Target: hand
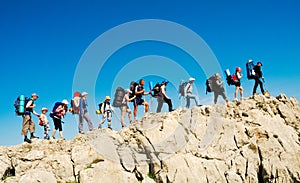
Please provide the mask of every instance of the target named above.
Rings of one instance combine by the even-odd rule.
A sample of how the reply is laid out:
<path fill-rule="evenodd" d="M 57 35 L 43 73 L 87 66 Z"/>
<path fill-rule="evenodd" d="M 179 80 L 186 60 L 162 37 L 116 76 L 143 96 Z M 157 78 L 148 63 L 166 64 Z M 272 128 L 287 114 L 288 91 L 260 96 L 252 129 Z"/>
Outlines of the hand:
<path fill-rule="evenodd" d="M 40 114 L 36 114 L 37 117 L 40 117 Z"/>

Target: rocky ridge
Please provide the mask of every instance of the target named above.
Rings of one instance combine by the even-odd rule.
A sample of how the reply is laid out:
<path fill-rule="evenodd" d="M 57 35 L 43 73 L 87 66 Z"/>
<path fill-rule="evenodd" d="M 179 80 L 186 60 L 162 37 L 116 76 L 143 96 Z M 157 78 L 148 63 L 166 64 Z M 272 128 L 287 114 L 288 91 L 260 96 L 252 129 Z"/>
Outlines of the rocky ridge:
<path fill-rule="evenodd" d="M 77 135 L 74 140 L 36 140 L 30 144 L 24 143 L 16 146 L 0 147 L 0 174 L 1 182 L 11 183 L 16 182 L 28 183 L 47 182 L 78 182 L 82 183 L 101 182 L 198 182 L 300 182 L 300 109 L 298 101 L 294 97 L 288 98 L 283 94 L 275 97 L 266 98 L 260 94 L 237 103 L 230 102 L 225 105 L 195 107 L 191 109 L 178 109 L 170 113 L 148 114 L 138 124 L 127 127 L 119 132 L 106 129 L 101 129 Z"/>

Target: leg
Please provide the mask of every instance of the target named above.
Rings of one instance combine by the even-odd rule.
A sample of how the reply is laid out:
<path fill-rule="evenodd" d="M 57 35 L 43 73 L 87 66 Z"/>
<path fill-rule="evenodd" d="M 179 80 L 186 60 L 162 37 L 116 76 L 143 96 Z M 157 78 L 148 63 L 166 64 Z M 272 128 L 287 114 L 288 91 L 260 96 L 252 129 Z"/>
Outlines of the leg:
<path fill-rule="evenodd" d="M 236 86 L 235 92 L 234 95 L 234 100 L 237 100 L 239 88 L 239 86 Z"/>
<path fill-rule="evenodd" d="M 227 103 L 228 101 L 228 100 L 225 94 L 225 91 L 221 92 L 220 94 Z"/>
<path fill-rule="evenodd" d="M 186 108 L 189 108 L 190 106 L 190 97 L 188 96 L 186 97 L 187 103 L 186 104 Z"/>
<path fill-rule="evenodd" d="M 263 82 L 259 80 L 259 83 L 262 94 L 266 93 L 265 92 L 264 88 L 263 87 Z"/>
<path fill-rule="evenodd" d="M 239 87 L 240 93 L 240 99 L 243 100 L 243 90 L 242 86 Z"/>
<path fill-rule="evenodd" d="M 29 121 L 31 117 L 28 115 L 24 115 L 23 117 L 22 128 L 21 135 L 25 135 L 23 136 L 27 137 L 27 135 L 29 128 Z"/>
<path fill-rule="evenodd" d="M 87 121 L 89 130 L 90 131 L 94 130 L 93 129 L 93 124 L 92 123 L 88 112 L 87 112 L 85 113 L 84 114 L 84 119 Z"/>
<path fill-rule="evenodd" d="M 83 131 L 83 117 L 84 119 L 83 114 L 79 114 L 79 120 L 78 129 L 79 133 L 82 133 Z"/>
<path fill-rule="evenodd" d="M 253 90 L 253 96 L 255 94 L 259 83 L 259 79 L 255 79 L 255 82 Z"/>
<path fill-rule="evenodd" d="M 105 121 L 107 117 L 107 113 L 106 111 L 103 115 L 102 113 L 102 118 L 98 127 L 98 128 L 102 128 L 102 125 Z"/>
<path fill-rule="evenodd" d="M 216 92 L 214 92 L 214 104 L 218 103 L 217 102 L 218 96 L 219 94 Z"/>
<path fill-rule="evenodd" d="M 112 129 L 111 128 L 112 114 L 111 112 L 107 112 L 108 128 Z"/>
<path fill-rule="evenodd" d="M 172 103 L 171 99 L 164 98 L 164 101 L 168 104 L 169 112 L 173 111 Z"/>
<path fill-rule="evenodd" d="M 128 117 L 131 124 L 132 122 L 132 112 L 128 106 L 127 105 L 127 109 Z"/>
<path fill-rule="evenodd" d="M 158 97 L 157 100 L 158 103 L 156 112 L 158 113 L 161 112 L 162 107 L 163 105 L 163 101 L 161 97 Z"/>
<path fill-rule="evenodd" d="M 64 137 L 62 133 L 62 124 L 60 119 L 58 122 L 58 127 L 59 131 L 60 139 L 64 140 Z"/>
<path fill-rule="evenodd" d="M 148 113 L 149 108 L 149 104 L 147 102 L 143 102 L 143 104 L 145 107 L 145 113 Z"/>
<path fill-rule="evenodd" d="M 125 121 L 126 109 L 125 107 L 127 106 L 122 106 L 121 108 L 120 106 L 121 112 L 121 124 L 123 128 L 125 126 L 125 122 L 123 121 Z"/>

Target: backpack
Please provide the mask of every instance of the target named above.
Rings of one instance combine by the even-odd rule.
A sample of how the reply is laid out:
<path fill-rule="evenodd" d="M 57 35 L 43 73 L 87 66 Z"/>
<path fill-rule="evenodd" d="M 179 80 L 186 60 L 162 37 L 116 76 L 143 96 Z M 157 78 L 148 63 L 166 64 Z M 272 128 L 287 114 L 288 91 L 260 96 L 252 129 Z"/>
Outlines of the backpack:
<path fill-rule="evenodd" d="M 99 103 L 98 107 L 100 108 L 97 110 L 96 109 L 96 114 L 102 114 L 101 107 L 102 109 L 102 107 L 104 103 L 104 110 L 106 106 L 105 105 L 106 105 L 105 101 L 100 103 Z"/>
<path fill-rule="evenodd" d="M 81 93 L 79 92 L 74 92 L 73 97 L 71 101 L 72 114 L 78 114 L 80 113 L 81 99 Z"/>
<path fill-rule="evenodd" d="M 20 116 L 24 114 L 25 114 L 26 110 L 26 106 L 27 104 L 31 99 L 28 97 L 23 96 L 25 95 L 21 95 L 19 96 L 18 96 L 14 103 L 15 111 L 16 115 Z"/>
<path fill-rule="evenodd" d="M 239 81 L 237 75 L 235 74 L 231 75 L 229 69 L 226 69 L 225 72 L 227 83 L 229 86 L 232 85 L 234 85 Z"/>
<path fill-rule="evenodd" d="M 161 92 L 161 84 L 160 83 L 156 83 L 152 89 L 153 93 L 152 96 L 153 97 L 157 98 L 158 97 L 160 92 Z"/>
<path fill-rule="evenodd" d="M 123 106 L 122 105 L 123 99 L 125 95 L 125 91 L 122 87 L 118 87 L 115 92 L 114 99 L 112 106 L 117 107 Z"/>
<path fill-rule="evenodd" d="M 131 95 L 130 93 L 129 98 L 131 98 L 135 96 L 135 90 L 136 86 L 140 85 L 136 82 L 134 81 L 133 80 L 130 84 L 130 88 L 129 88 L 131 92 Z M 134 102 L 134 100 L 130 101 L 133 102 Z"/>
<path fill-rule="evenodd" d="M 248 80 L 255 79 L 255 77 L 254 64 L 252 60 L 248 60 L 246 64 L 246 66 L 247 76 Z"/>
<path fill-rule="evenodd" d="M 213 92 L 215 88 L 213 86 L 215 85 L 212 83 L 216 82 L 216 78 L 215 74 L 213 75 L 206 80 L 206 94 L 209 92 Z"/>
<path fill-rule="evenodd" d="M 51 118 L 55 118 L 56 114 L 56 110 L 58 107 L 58 106 L 62 105 L 62 102 L 56 102 L 52 110 L 49 115 Z"/>
<path fill-rule="evenodd" d="M 185 94 L 185 88 L 188 83 L 189 82 L 184 82 L 186 81 L 182 80 L 179 85 L 178 94 L 179 92 L 180 96 L 184 96 Z"/>
<path fill-rule="evenodd" d="M 37 123 L 41 126 L 43 126 L 43 122 L 41 118 L 39 116 L 39 123 Z"/>

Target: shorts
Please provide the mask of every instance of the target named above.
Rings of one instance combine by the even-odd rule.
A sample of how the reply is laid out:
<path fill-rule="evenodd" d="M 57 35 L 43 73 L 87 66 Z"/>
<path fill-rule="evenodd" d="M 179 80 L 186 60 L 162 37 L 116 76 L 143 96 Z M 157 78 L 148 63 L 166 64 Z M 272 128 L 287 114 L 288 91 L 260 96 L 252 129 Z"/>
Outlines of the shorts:
<path fill-rule="evenodd" d="M 134 104 L 134 106 L 141 105 L 145 102 L 143 101 L 145 100 L 136 98 Z"/>
<path fill-rule="evenodd" d="M 54 126 L 55 130 L 63 131 L 62 130 L 62 124 L 61 119 L 53 118 Z"/>
<path fill-rule="evenodd" d="M 122 105 L 120 108 L 122 113 L 125 112 L 131 112 L 131 111 L 128 105 Z"/>
<path fill-rule="evenodd" d="M 233 84 L 237 87 L 240 87 L 241 86 L 241 82 L 239 81 L 237 82 L 236 82 Z"/>

